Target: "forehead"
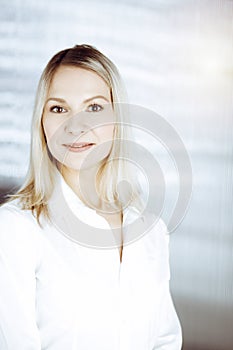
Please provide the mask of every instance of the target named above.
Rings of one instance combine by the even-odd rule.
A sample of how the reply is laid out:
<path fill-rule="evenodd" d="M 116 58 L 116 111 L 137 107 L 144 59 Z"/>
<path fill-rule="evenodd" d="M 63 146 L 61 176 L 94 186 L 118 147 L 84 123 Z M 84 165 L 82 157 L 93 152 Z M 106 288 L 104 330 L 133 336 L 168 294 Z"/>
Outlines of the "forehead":
<path fill-rule="evenodd" d="M 98 74 L 93 71 L 77 67 L 69 66 L 60 66 L 56 71 L 52 79 L 49 89 L 48 94 L 50 95 L 63 94 L 67 94 L 72 96 L 74 94 L 82 94 L 86 96 L 93 94 L 103 94 L 107 97 L 111 96 L 110 95 L 110 90 L 108 86 L 102 78 Z"/>

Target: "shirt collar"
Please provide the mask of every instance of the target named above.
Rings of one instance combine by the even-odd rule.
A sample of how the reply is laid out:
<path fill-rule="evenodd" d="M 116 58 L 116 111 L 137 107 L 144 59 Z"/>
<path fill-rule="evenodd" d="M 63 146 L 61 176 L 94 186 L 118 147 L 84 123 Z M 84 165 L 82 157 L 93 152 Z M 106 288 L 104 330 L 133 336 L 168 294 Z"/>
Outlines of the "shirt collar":
<path fill-rule="evenodd" d="M 106 229 L 110 229 L 110 226 L 106 219 L 105 219 L 100 215 L 96 213 L 95 209 L 90 208 L 84 203 L 82 201 L 66 182 L 60 172 L 57 169 L 56 181 L 59 181 L 61 190 L 66 201 L 69 207 L 72 211 L 78 218 L 78 219 L 87 224 L 96 228 Z M 135 220 L 141 213 L 133 206 L 129 206 L 123 210 L 123 226 L 129 224 Z"/>

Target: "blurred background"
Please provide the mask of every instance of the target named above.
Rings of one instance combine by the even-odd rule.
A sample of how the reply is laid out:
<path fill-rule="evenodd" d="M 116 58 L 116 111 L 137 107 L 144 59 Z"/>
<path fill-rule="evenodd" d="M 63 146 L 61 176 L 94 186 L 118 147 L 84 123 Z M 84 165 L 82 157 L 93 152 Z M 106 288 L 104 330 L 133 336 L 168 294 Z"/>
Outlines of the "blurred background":
<path fill-rule="evenodd" d="M 118 66 L 127 88 L 130 102 L 152 109 L 168 121 L 180 135 L 190 156 L 193 172 L 193 191 L 187 214 L 170 238 L 171 291 L 176 309 L 183 328 L 184 350 L 233 350 L 233 178 L 232 174 L 233 136 L 233 4 L 233 0 L 117 0 L 68 0 L 64 1 L 58 0 L 0 0 L 1 9 L 0 14 L 0 162 L 1 199 L 3 203 L 5 194 L 14 191 L 22 182 L 28 166 L 30 135 L 30 125 L 36 87 L 42 70 L 52 55 L 59 50 L 81 43 L 92 44 L 109 57 Z M 174 203 L 177 186 L 177 174 L 167 151 L 162 147 L 158 152 L 161 156 L 161 164 L 168 188 L 164 213 L 165 221 Z"/>

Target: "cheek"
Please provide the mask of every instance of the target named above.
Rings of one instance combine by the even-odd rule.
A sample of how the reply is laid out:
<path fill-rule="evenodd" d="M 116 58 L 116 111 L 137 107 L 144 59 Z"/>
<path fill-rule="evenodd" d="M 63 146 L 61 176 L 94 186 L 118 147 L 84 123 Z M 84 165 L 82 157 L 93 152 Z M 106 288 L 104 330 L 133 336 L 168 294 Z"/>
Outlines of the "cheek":
<path fill-rule="evenodd" d="M 113 139 L 114 125 L 107 125 L 96 129 L 96 134 L 98 137 L 100 142 L 102 142 L 106 141 L 111 140 Z"/>
<path fill-rule="evenodd" d="M 60 142 L 62 131 L 62 125 L 59 124 L 61 123 L 58 123 L 51 119 L 44 118 L 43 120 L 42 118 L 42 123 L 46 139 L 46 143 L 49 150 L 54 159 L 58 160 L 61 163 L 63 163 L 65 158 L 66 158 L 66 149 L 61 147 Z"/>
<path fill-rule="evenodd" d="M 48 142 L 53 136 L 56 137 L 56 133 L 57 135 L 60 127 L 61 127 L 62 123 L 58 123 L 58 122 L 51 119 L 44 118 L 43 120 L 42 118 L 42 123 L 44 131 L 47 141 Z"/>

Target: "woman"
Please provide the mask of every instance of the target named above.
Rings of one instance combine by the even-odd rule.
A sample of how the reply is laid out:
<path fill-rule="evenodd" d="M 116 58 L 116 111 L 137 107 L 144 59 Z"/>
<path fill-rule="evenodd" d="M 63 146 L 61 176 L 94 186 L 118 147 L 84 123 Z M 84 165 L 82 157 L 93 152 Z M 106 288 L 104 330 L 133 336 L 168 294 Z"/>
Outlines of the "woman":
<path fill-rule="evenodd" d="M 121 104 L 126 101 L 120 77 L 114 64 L 105 56 L 90 45 L 78 45 L 56 54 L 48 63 L 39 82 L 32 125 L 32 131 L 30 165 L 26 179 L 21 189 L 2 206 L 0 212 L 2 227 L 0 238 L 0 277 L 1 281 L 0 318 L 0 348 L 6 350 L 36 350 L 93 349 L 158 350 L 179 350 L 182 342 L 181 327 L 169 292 L 169 272 L 168 235 L 162 219 L 156 221 L 151 214 L 145 213 L 136 181 L 126 164 L 127 141 L 126 113 Z M 119 184 L 130 184 L 130 188 L 119 188 Z"/>

